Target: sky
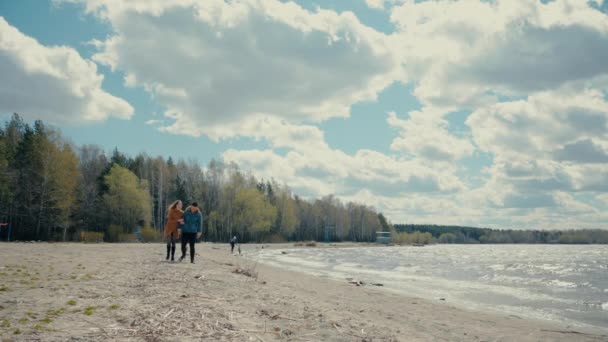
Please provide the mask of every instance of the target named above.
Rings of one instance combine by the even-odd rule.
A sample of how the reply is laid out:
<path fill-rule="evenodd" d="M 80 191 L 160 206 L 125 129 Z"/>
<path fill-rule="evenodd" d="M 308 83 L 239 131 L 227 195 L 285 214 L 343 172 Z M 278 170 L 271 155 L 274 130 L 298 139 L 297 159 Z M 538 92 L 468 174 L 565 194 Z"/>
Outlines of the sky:
<path fill-rule="evenodd" d="M 75 144 L 98 144 L 108 151 L 116 148 L 131 155 L 139 153 L 194 160 L 204 165 L 214 158 L 234 163 L 261 178 L 284 182 L 296 193 L 308 199 L 332 194 L 343 200 L 368 204 L 383 212 L 393 223 L 433 223 L 505 228 L 567 229 L 608 227 L 608 2 L 601 0 L 431 0 L 425 1 L 403 0 L 174 0 L 0 0 L 0 119 L 7 120 L 14 111 L 29 121 L 40 119 L 58 128 Z"/>

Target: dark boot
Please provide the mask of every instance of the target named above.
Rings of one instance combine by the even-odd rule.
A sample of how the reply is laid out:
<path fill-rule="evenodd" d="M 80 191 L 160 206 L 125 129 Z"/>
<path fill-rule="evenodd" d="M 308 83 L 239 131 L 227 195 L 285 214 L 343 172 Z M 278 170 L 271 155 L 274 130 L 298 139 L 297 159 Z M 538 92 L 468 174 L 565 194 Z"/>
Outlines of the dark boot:
<path fill-rule="evenodd" d="M 174 258 L 176 247 L 174 244 L 171 248 L 171 261 L 174 261 Z"/>
<path fill-rule="evenodd" d="M 167 249 L 166 260 L 169 260 L 171 247 L 168 243 L 167 245 Z"/>

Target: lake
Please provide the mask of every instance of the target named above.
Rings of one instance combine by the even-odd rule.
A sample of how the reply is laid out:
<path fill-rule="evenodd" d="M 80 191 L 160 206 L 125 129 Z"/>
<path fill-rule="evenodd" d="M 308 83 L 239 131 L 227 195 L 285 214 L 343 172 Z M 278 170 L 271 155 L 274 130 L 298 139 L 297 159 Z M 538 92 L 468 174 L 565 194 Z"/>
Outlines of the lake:
<path fill-rule="evenodd" d="M 596 245 L 432 245 L 423 247 L 409 247 L 301 248 L 276 250 L 268 249 L 248 253 L 248 258 L 274 266 L 339 280 L 354 278 L 367 284 L 382 283 L 385 290 L 433 300 L 445 299 L 447 303 L 473 310 L 496 311 L 519 316 L 560 322 L 569 326 L 589 326 L 608 330 L 608 246 Z"/>

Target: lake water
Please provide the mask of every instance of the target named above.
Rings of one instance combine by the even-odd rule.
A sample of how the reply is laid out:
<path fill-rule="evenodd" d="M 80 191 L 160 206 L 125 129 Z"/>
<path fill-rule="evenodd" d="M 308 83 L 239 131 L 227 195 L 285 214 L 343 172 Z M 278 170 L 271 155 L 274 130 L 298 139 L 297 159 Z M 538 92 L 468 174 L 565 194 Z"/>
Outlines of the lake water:
<path fill-rule="evenodd" d="M 320 276 L 341 280 L 352 278 L 368 283 L 382 283 L 385 289 L 407 295 L 436 300 L 443 298 L 449 303 L 471 309 L 498 311 L 514 315 L 561 322 L 565 326 L 590 326 L 608 330 L 608 246 L 590 245 L 434 245 L 422 247 L 314 248 L 306 249 L 260 250 L 248 254 L 249 258 L 267 264 Z"/>

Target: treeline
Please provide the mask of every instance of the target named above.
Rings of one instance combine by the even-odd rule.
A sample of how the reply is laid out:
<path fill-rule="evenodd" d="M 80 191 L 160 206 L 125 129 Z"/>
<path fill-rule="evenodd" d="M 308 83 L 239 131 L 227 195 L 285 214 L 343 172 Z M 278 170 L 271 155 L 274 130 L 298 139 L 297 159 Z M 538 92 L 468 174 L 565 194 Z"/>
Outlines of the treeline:
<path fill-rule="evenodd" d="M 85 238 L 109 241 L 129 241 L 135 239 L 158 239 L 164 226 L 168 205 L 176 199 L 186 202 L 197 201 L 203 210 L 205 240 L 226 241 L 233 235 L 238 235 L 241 241 L 286 241 L 290 240 L 375 241 L 375 231 L 390 229 L 386 219 L 372 208 L 358 203 L 344 203 L 332 196 L 311 200 L 305 200 L 292 193 L 288 186 L 272 180 L 262 180 L 240 170 L 237 165 L 213 160 L 204 168 L 195 161 L 174 160 L 140 154 L 133 157 L 125 155 L 116 149 L 108 156 L 99 146 L 87 145 L 78 147 L 66 141 L 59 132 L 37 120 L 32 127 L 15 114 L 0 130 L 0 223 L 7 222 L 12 226 L 11 240 L 73 241 Z M 0 235 L 2 240 L 6 239 L 5 228 Z"/>
<path fill-rule="evenodd" d="M 553 230 L 500 230 L 485 228 L 480 228 L 456 226 L 426 225 L 404 224 L 394 224 L 395 234 L 393 239 L 398 242 L 427 244 L 428 243 L 446 243 L 473 244 L 477 243 L 488 244 L 608 244 L 608 231 L 596 229 L 576 230 L 559 231 Z"/>

